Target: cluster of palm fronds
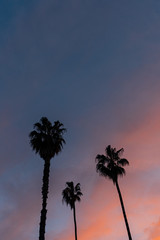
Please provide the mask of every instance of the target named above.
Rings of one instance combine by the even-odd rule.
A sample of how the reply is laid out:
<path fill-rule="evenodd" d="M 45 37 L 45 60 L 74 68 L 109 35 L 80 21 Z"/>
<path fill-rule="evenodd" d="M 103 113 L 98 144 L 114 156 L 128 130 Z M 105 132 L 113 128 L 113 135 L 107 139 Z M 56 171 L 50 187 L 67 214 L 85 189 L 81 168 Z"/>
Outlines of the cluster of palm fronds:
<path fill-rule="evenodd" d="M 34 124 L 34 129 L 29 135 L 30 139 L 30 143 L 33 150 L 40 155 L 40 156 L 44 161 L 43 181 L 42 188 L 42 207 L 40 219 L 39 240 L 45 240 L 45 231 L 47 211 L 46 206 L 47 208 L 47 203 L 49 183 L 50 163 L 51 159 L 61 151 L 65 142 L 63 135 L 66 130 L 63 126 L 63 124 L 58 121 L 54 121 L 54 126 L 46 117 L 42 117 L 39 122 Z M 111 179 L 116 187 L 118 192 L 123 214 L 128 234 L 129 240 L 132 240 L 128 222 L 125 210 L 121 193 L 118 182 L 118 176 L 124 176 L 125 172 L 124 166 L 129 164 L 128 160 L 120 157 L 123 152 L 123 148 L 117 151 L 116 148 L 112 148 L 109 144 L 105 150 L 105 155 L 98 154 L 96 157 L 96 163 L 97 161 L 96 169 L 99 174 L 107 178 Z M 72 181 L 66 183 L 66 188 L 62 192 L 62 201 L 69 205 L 73 211 L 74 222 L 75 228 L 75 240 L 77 240 L 77 228 L 76 219 L 75 202 L 81 200 L 82 192 L 81 193 L 80 182 L 74 186 L 74 184 Z"/>

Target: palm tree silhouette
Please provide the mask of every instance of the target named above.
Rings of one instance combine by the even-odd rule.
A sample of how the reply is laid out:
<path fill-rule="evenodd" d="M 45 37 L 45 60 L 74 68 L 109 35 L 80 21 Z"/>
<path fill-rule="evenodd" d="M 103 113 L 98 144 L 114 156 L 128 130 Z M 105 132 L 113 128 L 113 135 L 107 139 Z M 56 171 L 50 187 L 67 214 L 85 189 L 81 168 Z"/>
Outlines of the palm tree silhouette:
<path fill-rule="evenodd" d="M 133 240 L 132 239 L 126 214 L 122 197 L 118 182 L 118 176 L 122 176 L 125 175 L 125 169 L 122 167 L 129 164 L 128 160 L 124 158 L 120 158 L 120 157 L 124 150 L 123 148 L 117 151 L 116 148 L 112 148 L 110 147 L 112 146 L 108 145 L 105 150 L 106 156 L 104 155 L 99 155 L 99 153 L 96 157 L 97 164 L 96 167 L 97 173 L 98 171 L 100 175 L 105 177 L 111 179 L 116 186 L 118 193 L 121 205 L 124 218 L 128 234 L 129 240 Z"/>
<path fill-rule="evenodd" d="M 80 196 L 81 197 L 83 195 L 80 188 L 80 183 L 76 184 L 76 185 L 75 187 L 73 182 L 66 182 L 66 187 L 62 192 L 62 200 L 63 204 L 64 202 L 68 205 L 70 205 L 72 211 L 73 208 L 73 214 L 75 230 L 75 240 L 77 240 L 77 228 L 76 217 L 75 202 L 78 201 L 80 202 L 81 200 Z"/>
<path fill-rule="evenodd" d="M 63 128 L 63 124 L 58 121 L 55 121 L 53 126 L 51 123 L 46 117 L 42 117 L 39 122 L 34 124 L 34 130 L 29 135 L 30 140 L 30 144 L 33 150 L 40 155 L 40 156 L 44 161 L 43 179 L 42 190 L 42 207 L 40 219 L 39 238 L 39 240 L 44 240 L 45 238 L 45 228 L 46 222 L 47 208 L 46 210 L 48 194 L 49 182 L 50 164 L 50 160 L 61 151 L 65 142 L 63 138 L 63 133 L 67 129 Z"/>

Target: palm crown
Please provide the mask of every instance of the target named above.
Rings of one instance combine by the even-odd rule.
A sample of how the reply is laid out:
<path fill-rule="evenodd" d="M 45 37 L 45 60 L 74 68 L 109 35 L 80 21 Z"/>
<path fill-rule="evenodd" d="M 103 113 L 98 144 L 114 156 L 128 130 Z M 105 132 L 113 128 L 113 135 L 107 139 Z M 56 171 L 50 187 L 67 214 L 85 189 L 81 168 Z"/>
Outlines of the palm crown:
<path fill-rule="evenodd" d="M 79 198 L 83 195 L 80 188 L 80 183 L 76 184 L 76 185 L 75 187 L 73 182 L 66 182 L 66 187 L 63 191 L 62 193 L 63 199 L 62 197 L 62 202 L 65 202 L 68 206 L 69 204 L 72 210 L 74 206 L 74 205 L 76 201 L 81 201 L 81 198 Z"/>
<path fill-rule="evenodd" d="M 53 126 L 51 123 L 46 117 L 42 117 L 40 120 L 40 122 L 34 124 L 34 129 L 36 129 L 29 134 L 30 139 L 30 143 L 32 147 L 32 148 L 35 152 L 40 154 L 40 157 L 44 159 L 45 160 L 49 160 L 56 155 L 61 151 L 65 142 L 65 141 L 62 136 L 63 136 L 63 132 L 67 129 L 63 128 L 63 124 L 58 121 L 55 121 Z"/>
<path fill-rule="evenodd" d="M 118 150 L 115 149 L 117 148 L 113 148 L 109 145 L 108 145 L 105 150 L 106 155 L 99 155 L 99 153 L 96 157 L 97 164 L 96 167 L 97 172 L 101 175 L 112 180 L 115 185 L 117 189 L 121 205 L 124 218 L 127 230 L 129 240 L 132 240 L 132 238 L 128 222 L 127 217 L 124 206 L 122 195 L 119 187 L 118 180 L 118 176 L 122 176 L 125 175 L 125 169 L 122 167 L 129 164 L 128 160 L 124 158 L 121 158 L 121 156 L 124 150 L 122 148 Z"/>
<path fill-rule="evenodd" d="M 129 164 L 128 160 L 124 158 L 120 158 L 124 150 L 123 148 L 122 148 L 117 151 L 116 148 L 112 148 L 110 145 L 108 145 L 105 150 L 106 156 L 104 155 L 99 155 L 99 153 L 96 157 L 97 164 L 96 167 L 97 172 L 99 172 L 99 174 L 112 180 L 113 180 L 114 185 L 117 182 L 118 176 L 122 176 L 125 175 L 125 169 L 122 167 Z"/>

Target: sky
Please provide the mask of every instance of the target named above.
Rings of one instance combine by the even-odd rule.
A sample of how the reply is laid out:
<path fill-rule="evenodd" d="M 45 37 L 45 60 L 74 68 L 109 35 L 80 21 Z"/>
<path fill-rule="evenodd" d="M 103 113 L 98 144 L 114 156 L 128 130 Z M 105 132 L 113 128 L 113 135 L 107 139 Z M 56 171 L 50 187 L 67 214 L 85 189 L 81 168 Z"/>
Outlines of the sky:
<path fill-rule="evenodd" d="M 28 134 L 33 130 L 34 123 L 39 121 L 41 117 L 45 116 L 53 123 L 57 120 L 63 123 L 67 131 L 64 136 L 66 143 L 61 153 L 52 160 L 51 166 L 46 233 L 46 240 L 74 240 L 73 212 L 66 205 L 62 204 L 62 192 L 67 181 L 73 181 L 80 184 L 83 195 L 80 203 L 76 204 L 78 231 L 78 240 L 128 240 L 127 233 L 116 188 L 111 181 L 98 175 L 96 168 L 95 158 L 97 154 L 104 154 L 105 148 L 109 145 L 118 149 L 124 148 L 123 157 L 127 158 L 130 164 L 126 169 L 126 176 L 118 180 L 122 194 L 133 239 L 138 240 L 160 240 L 160 110 L 159 106 L 160 98 L 160 2 L 156 0 L 136 0 L 132 1 L 122 0 L 21 0 L 0 0 L 0 7 L 0 123 L 0 224 L 1 240 L 33 240 L 38 239 L 40 213 L 41 207 L 41 191 L 43 167 L 43 160 L 31 150 Z"/>

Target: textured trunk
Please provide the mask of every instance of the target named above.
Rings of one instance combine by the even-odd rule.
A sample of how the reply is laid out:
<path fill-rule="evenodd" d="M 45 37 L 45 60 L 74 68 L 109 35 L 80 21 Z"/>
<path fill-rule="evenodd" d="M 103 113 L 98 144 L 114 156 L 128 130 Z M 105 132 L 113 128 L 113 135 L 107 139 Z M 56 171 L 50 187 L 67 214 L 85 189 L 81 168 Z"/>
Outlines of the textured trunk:
<path fill-rule="evenodd" d="M 124 218 L 127 230 L 128 234 L 128 236 L 129 240 L 133 240 L 132 239 L 130 231 L 129 226 L 127 219 L 127 216 L 126 215 L 124 206 L 122 197 L 118 183 L 118 181 L 116 181 L 116 185 L 119 196 L 120 201 L 121 205 Z"/>
<path fill-rule="evenodd" d="M 74 219 L 75 233 L 75 240 L 77 240 L 77 229 L 76 216 L 75 205 L 74 203 L 73 210 L 73 215 Z"/>
<path fill-rule="evenodd" d="M 43 178 L 42 193 L 42 207 L 40 219 L 39 237 L 39 240 L 45 240 L 45 230 L 46 222 L 47 208 L 46 210 L 47 202 L 48 195 L 49 181 L 50 164 L 50 160 L 46 160 L 44 164 Z"/>

